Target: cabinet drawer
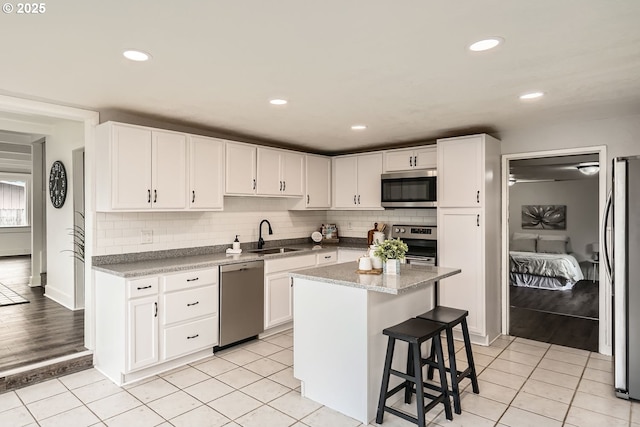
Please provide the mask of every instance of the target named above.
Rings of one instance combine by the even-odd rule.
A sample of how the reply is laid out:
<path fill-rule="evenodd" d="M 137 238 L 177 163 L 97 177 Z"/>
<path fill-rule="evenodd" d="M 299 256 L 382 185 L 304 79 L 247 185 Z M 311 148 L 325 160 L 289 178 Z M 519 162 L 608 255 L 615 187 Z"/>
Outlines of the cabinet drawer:
<path fill-rule="evenodd" d="M 168 359 L 176 357 L 209 347 L 213 347 L 217 344 L 218 334 L 218 317 L 215 315 L 210 317 L 178 326 L 163 329 L 163 359 Z"/>
<path fill-rule="evenodd" d="M 335 263 L 337 262 L 337 250 L 332 252 L 319 253 L 317 254 L 318 260 L 318 265 Z"/>
<path fill-rule="evenodd" d="M 217 283 L 218 279 L 218 268 L 212 268 L 210 269 L 194 270 L 173 274 L 163 276 L 163 288 L 164 292 L 168 292 L 200 286 Z"/>
<path fill-rule="evenodd" d="M 264 267 L 265 274 L 269 274 L 284 271 L 290 271 L 301 268 L 312 267 L 316 265 L 316 254 L 309 254 L 298 256 L 288 257 L 271 260 L 265 260 Z"/>
<path fill-rule="evenodd" d="M 154 295 L 158 293 L 158 277 L 151 277 L 145 278 L 131 280 L 127 281 L 127 298 L 134 298 L 151 295 Z"/>
<path fill-rule="evenodd" d="M 205 287 L 181 291 L 162 295 L 162 300 L 164 309 L 163 324 L 167 325 L 178 322 L 216 313 L 218 306 L 218 289 L 217 284 Z"/>

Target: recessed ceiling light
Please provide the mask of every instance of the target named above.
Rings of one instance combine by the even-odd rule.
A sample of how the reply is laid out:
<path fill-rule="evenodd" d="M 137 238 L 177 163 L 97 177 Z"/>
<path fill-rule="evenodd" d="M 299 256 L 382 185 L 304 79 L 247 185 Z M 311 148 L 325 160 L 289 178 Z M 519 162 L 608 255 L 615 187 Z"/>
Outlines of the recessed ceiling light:
<path fill-rule="evenodd" d="M 358 125 L 352 125 L 351 128 L 353 130 L 363 130 L 367 129 L 367 126 L 365 125 L 360 124 Z"/>
<path fill-rule="evenodd" d="M 545 94 L 542 92 L 532 92 L 521 95 L 519 98 L 522 100 L 530 100 L 539 98 L 543 96 Z"/>
<path fill-rule="evenodd" d="M 283 99 L 271 99 L 269 102 L 273 105 L 285 105 L 289 102 L 287 100 Z"/>
<path fill-rule="evenodd" d="M 123 52 L 123 56 L 128 59 L 134 61 L 141 62 L 149 60 L 151 57 L 151 55 L 145 52 L 137 50 L 126 50 Z"/>
<path fill-rule="evenodd" d="M 492 37 L 487 39 L 481 40 L 473 43 L 469 46 L 469 50 L 477 52 L 480 51 L 484 51 L 492 49 L 504 42 L 504 39 L 497 37 Z"/>

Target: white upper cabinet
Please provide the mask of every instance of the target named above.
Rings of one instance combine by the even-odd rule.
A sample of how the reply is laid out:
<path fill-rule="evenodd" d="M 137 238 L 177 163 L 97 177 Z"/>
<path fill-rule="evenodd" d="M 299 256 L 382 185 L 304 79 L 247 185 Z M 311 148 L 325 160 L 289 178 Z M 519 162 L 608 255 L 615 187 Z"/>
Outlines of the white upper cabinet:
<path fill-rule="evenodd" d="M 148 210 L 152 209 L 171 210 L 186 209 L 186 159 L 186 136 L 179 133 L 155 130 L 143 127 L 109 122 L 96 127 L 96 158 L 101 159 L 96 165 L 96 203 L 98 211 L 123 210 Z"/>
<path fill-rule="evenodd" d="M 426 147 L 420 147 L 412 149 L 406 149 L 386 151 L 384 154 L 384 172 L 390 172 L 423 169 L 431 169 L 437 167 L 437 151 L 436 146 L 428 146 Z"/>
<path fill-rule="evenodd" d="M 484 197 L 485 177 L 484 135 L 474 135 L 469 137 L 451 138 L 438 140 L 438 207 L 482 207 Z"/>
<path fill-rule="evenodd" d="M 333 182 L 334 204 L 334 208 L 361 209 L 381 209 L 380 191 L 381 189 L 380 176 L 382 172 L 382 153 L 372 153 L 359 155 L 334 157 L 333 161 Z"/>
<path fill-rule="evenodd" d="M 221 210 L 223 206 L 224 159 L 224 141 L 218 139 L 195 136 L 189 136 L 189 184 L 188 201 L 189 209 L 198 210 Z"/>
<path fill-rule="evenodd" d="M 257 147 L 257 194 L 261 195 L 282 196 L 302 196 L 303 192 L 303 182 L 304 156 L 298 153 L 276 149 Z"/>
<path fill-rule="evenodd" d="M 306 155 L 306 194 L 305 203 L 307 208 L 331 208 L 331 159 L 327 157 L 316 156 L 312 155 Z"/>
<path fill-rule="evenodd" d="M 252 195 L 256 194 L 256 146 L 248 144 L 232 142 L 226 142 L 226 149 L 225 176 L 225 194 L 232 195 Z"/>

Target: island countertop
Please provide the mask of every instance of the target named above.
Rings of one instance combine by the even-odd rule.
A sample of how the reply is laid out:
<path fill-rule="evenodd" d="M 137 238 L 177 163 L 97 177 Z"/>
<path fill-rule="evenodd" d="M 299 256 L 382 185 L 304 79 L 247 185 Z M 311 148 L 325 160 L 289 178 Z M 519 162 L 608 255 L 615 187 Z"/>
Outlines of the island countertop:
<path fill-rule="evenodd" d="M 455 268 L 424 266 L 401 264 L 400 275 L 394 275 L 382 274 L 378 275 L 357 273 L 357 264 L 353 262 L 344 263 L 312 268 L 289 273 L 291 277 L 344 286 L 364 289 L 370 291 L 386 293 L 395 295 L 423 287 L 450 276 L 460 273 L 461 269 Z"/>

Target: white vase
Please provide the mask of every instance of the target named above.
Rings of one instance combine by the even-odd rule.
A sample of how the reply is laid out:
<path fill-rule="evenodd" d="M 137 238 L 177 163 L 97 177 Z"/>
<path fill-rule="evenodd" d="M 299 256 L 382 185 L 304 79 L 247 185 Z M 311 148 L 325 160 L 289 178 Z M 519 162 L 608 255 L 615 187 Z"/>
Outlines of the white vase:
<path fill-rule="evenodd" d="M 387 259 L 387 260 L 384 264 L 383 270 L 384 274 L 395 275 L 401 274 L 400 273 L 400 260 L 398 259 Z"/>

